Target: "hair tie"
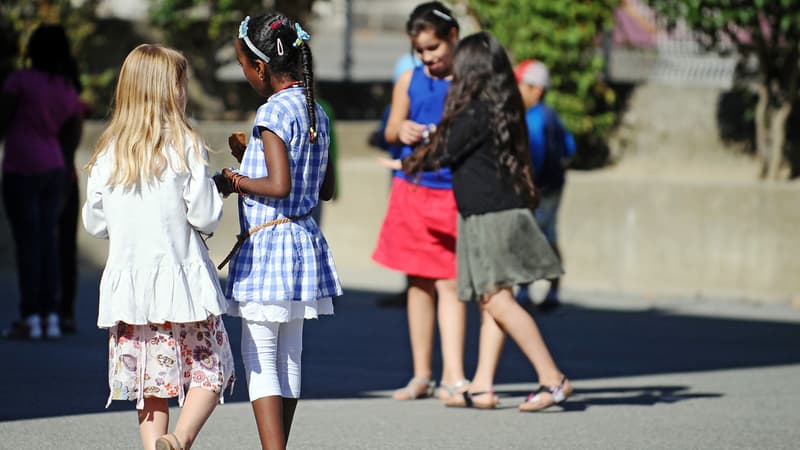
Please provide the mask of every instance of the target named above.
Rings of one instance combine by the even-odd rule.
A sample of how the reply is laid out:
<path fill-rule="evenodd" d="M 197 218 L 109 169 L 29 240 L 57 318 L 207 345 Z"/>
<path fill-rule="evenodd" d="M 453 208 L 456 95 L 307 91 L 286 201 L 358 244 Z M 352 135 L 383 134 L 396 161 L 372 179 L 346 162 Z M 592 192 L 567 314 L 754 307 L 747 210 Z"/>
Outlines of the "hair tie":
<path fill-rule="evenodd" d="M 266 63 L 269 63 L 270 58 L 257 48 L 247 36 L 248 24 L 251 16 L 247 16 L 240 24 L 238 37 L 244 41 L 247 46 L 255 55 L 261 59 Z"/>
<path fill-rule="evenodd" d="M 301 25 L 299 23 L 295 23 L 295 28 L 297 36 L 297 38 L 293 44 L 294 47 L 298 47 L 298 46 L 303 44 L 303 41 L 307 41 L 310 39 L 310 35 L 302 29 Z"/>
<path fill-rule="evenodd" d="M 282 42 L 280 38 L 277 38 L 276 41 L 277 52 L 279 56 L 283 56 L 284 54 L 284 48 Z"/>

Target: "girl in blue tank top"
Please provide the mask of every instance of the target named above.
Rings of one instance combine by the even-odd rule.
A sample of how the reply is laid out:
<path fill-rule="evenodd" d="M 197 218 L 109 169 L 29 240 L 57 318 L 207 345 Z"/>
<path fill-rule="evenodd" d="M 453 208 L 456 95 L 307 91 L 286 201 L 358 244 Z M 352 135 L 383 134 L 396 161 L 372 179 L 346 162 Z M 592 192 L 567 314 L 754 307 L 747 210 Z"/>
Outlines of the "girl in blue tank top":
<path fill-rule="evenodd" d="M 463 358 L 466 321 L 466 305 L 458 299 L 455 282 L 456 272 L 455 252 L 457 213 L 450 170 L 445 169 L 408 176 L 400 171 L 394 172 L 388 207 L 372 259 L 386 267 L 406 274 L 408 282 L 407 297 L 409 330 L 414 373 L 406 386 L 395 391 L 392 397 L 397 400 L 408 400 L 433 396 L 436 389 L 432 367 L 433 335 L 437 319 L 439 324 L 442 360 L 442 369 L 438 397 L 445 402 L 464 390 L 469 383 L 464 376 Z M 389 145 L 402 145 L 401 159 L 411 154 L 416 146 L 427 141 L 441 118 L 453 68 L 453 51 L 458 40 L 459 26 L 449 9 L 438 1 L 419 4 L 410 15 L 405 27 L 414 51 L 424 66 L 406 71 L 396 81 L 384 136 Z"/>
<path fill-rule="evenodd" d="M 434 78 L 427 74 L 424 65 L 413 69 L 407 93 L 410 101 L 408 119 L 412 121 L 427 126 L 422 136 L 425 141 L 425 133 L 430 133 L 439 122 L 442 115 L 444 103 L 450 83 L 450 79 Z M 410 176 L 401 171 L 393 171 L 394 176 L 404 177 L 407 181 L 423 186 L 435 189 L 452 189 L 452 178 L 449 168 L 443 168 L 436 171 L 428 172 L 423 172 L 418 176 Z M 400 155 L 400 159 L 407 157 L 413 152 L 415 145 L 404 144 Z"/>

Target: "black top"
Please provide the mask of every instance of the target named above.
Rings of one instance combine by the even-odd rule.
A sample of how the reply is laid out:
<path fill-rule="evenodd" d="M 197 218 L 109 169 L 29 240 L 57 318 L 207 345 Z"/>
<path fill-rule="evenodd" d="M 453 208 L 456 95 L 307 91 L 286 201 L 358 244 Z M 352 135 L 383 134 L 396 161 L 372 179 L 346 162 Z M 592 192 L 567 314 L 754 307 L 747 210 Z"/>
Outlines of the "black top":
<path fill-rule="evenodd" d="M 425 169 L 434 168 L 438 165 L 451 167 L 453 179 L 453 189 L 458 209 L 462 217 L 468 217 L 472 215 L 529 207 L 521 195 L 516 193 L 510 176 L 506 170 L 500 171 L 498 167 L 498 158 L 495 152 L 488 107 L 483 101 L 474 100 L 458 115 L 452 124 L 444 151 L 425 160 Z"/>

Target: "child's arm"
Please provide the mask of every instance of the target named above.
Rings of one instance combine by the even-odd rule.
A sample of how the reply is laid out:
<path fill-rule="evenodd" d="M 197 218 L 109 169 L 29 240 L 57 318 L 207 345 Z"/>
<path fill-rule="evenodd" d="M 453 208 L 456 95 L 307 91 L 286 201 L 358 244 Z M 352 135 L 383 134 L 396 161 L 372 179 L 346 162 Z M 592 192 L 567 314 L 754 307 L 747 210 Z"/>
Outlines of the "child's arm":
<path fill-rule="evenodd" d="M 108 229 L 104 211 L 102 190 L 106 180 L 102 173 L 100 165 L 102 162 L 98 159 L 91 169 L 88 177 L 85 202 L 82 208 L 82 220 L 85 228 L 89 234 L 95 237 L 103 239 L 108 239 Z"/>
<path fill-rule="evenodd" d="M 421 140 L 423 132 L 427 126 L 407 119 L 410 109 L 410 100 L 408 96 L 408 89 L 413 71 L 412 69 L 400 76 L 394 86 L 393 91 L 391 107 L 384 134 L 385 139 L 388 144 L 404 144 L 411 145 L 415 144 Z"/>
<path fill-rule="evenodd" d="M 186 214 L 187 220 L 193 228 L 203 233 L 210 234 L 215 230 L 221 221 L 223 209 L 223 203 L 211 178 L 207 164 L 208 159 L 207 152 L 203 147 L 194 148 L 187 146 L 186 151 L 189 170 L 189 176 L 184 189 L 183 196 L 187 209 Z"/>
<path fill-rule="evenodd" d="M 6 92 L 2 92 L 0 95 L 0 118 L 0 142 L 4 139 L 5 135 L 14 115 L 19 101 L 17 95 Z"/>
<path fill-rule="evenodd" d="M 265 128 L 259 127 L 265 155 L 266 164 L 269 169 L 269 176 L 258 178 L 242 177 L 238 182 L 239 193 L 247 193 L 259 196 L 278 198 L 288 197 L 292 187 L 287 150 L 283 140 L 273 133 Z M 232 172 L 224 168 L 223 173 L 230 179 Z"/>
<path fill-rule="evenodd" d="M 320 191 L 319 198 L 324 201 L 329 201 L 334 197 L 335 193 L 335 189 L 336 181 L 335 172 L 332 160 L 330 154 L 327 163 L 326 174 L 321 187 Z"/>
<path fill-rule="evenodd" d="M 490 129 L 488 125 L 490 118 L 484 105 L 477 104 L 469 106 L 455 117 L 446 138 L 440 142 L 440 148 L 433 148 L 429 145 L 423 145 L 416 147 L 413 153 L 402 161 L 403 170 L 407 173 L 415 173 L 421 171 L 437 170 L 441 167 L 451 167 L 458 164 L 467 158 L 479 148 L 485 140 L 491 139 Z"/>

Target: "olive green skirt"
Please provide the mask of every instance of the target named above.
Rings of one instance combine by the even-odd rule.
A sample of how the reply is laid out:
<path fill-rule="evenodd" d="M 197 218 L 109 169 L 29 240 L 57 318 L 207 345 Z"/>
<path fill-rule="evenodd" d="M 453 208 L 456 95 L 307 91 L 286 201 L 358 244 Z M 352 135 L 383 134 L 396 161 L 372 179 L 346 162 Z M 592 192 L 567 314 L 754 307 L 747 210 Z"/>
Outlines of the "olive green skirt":
<path fill-rule="evenodd" d="M 484 294 L 490 294 L 515 285 L 532 283 L 537 280 L 557 278 L 563 274 L 560 262 L 536 223 L 532 211 L 528 209 L 514 209 L 471 216 L 466 218 L 459 216 L 456 248 L 457 264 L 457 286 L 459 298 L 464 301 L 479 301 Z"/>

